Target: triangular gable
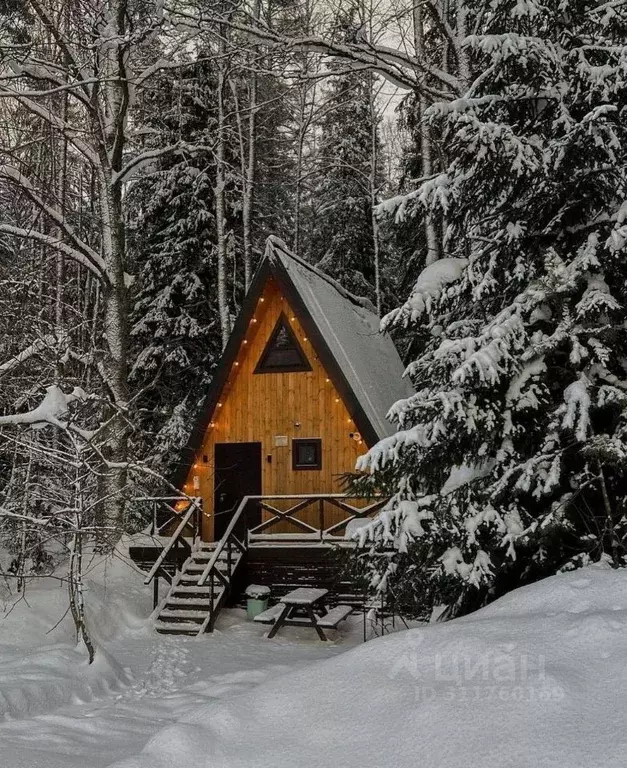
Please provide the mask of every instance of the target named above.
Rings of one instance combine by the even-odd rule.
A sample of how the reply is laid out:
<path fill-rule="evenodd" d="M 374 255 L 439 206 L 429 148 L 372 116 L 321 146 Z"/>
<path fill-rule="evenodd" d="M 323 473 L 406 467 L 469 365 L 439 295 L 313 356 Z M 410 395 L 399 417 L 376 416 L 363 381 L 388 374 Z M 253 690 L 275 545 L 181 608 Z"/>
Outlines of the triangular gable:
<path fill-rule="evenodd" d="M 264 349 L 254 372 L 255 374 L 293 372 L 304 372 L 312 370 L 305 354 L 285 315 L 281 313 Z"/>
<path fill-rule="evenodd" d="M 373 406 L 371 383 L 358 394 L 357 380 L 352 367 L 338 352 L 338 346 L 326 338 L 331 329 L 321 324 L 321 315 L 312 310 L 310 297 L 304 295 L 303 287 L 286 264 L 291 258 L 296 266 L 302 261 L 291 254 L 280 240 L 271 236 L 267 242 L 266 253 L 254 277 L 216 371 L 206 399 L 183 454 L 181 463 L 171 483 L 180 488 L 186 479 L 196 454 L 200 449 L 242 345 L 247 331 L 254 319 L 254 313 L 267 281 L 271 277 L 296 313 L 312 344 L 316 354 L 340 396 L 368 448 L 387 434 L 382 427 L 385 421 L 385 413 L 378 414 Z M 402 372 L 402 364 L 390 339 L 386 347 L 377 349 L 378 319 L 361 304 L 360 313 L 366 313 L 371 326 L 367 343 L 375 346 L 375 359 L 367 362 L 364 373 L 387 380 L 400 370 L 399 379 Z M 359 300 L 328 278 L 324 289 L 332 288 L 334 301 L 340 304 L 359 304 Z M 392 360 L 388 349 L 390 345 L 396 359 Z M 380 353 L 382 350 L 387 353 L 383 359 Z M 408 391 L 405 385 L 405 397 Z"/>

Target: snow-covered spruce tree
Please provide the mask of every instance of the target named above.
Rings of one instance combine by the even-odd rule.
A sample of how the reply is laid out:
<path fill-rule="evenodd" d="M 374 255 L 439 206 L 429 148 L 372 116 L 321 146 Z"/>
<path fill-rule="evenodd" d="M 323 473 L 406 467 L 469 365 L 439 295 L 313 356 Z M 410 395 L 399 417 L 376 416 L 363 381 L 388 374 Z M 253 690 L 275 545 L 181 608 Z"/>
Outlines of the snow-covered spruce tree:
<path fill-rule="evenodd" d="M 163 158 L 150 186 L 135 189 L 136 201 L 141 213 L 131 230 L 138 275 L 131 330 L 135 357 L 131 372 L 131 380 L 142 394 L 137 402 L 142 446 L 137 447 L 140 455 L 150 456 L 154 467 L 168 474 L 186 440 L 200 401 L 205 392 L 220 352 L 220 339 L 216 290 L 216 256 L 214 180 L 215 164 L 212 151 L 182 151 Z M 212 109 L 216 78 L 206 65 L 189 66 L 174 82 L 169 76 L 147 98 L 146 111 L 150 113 L 160 142 L 210 146 L 215 139 L 215 121 Z"/>
<path fill-rule="evenodd" d="M 386 327 L 404 327 L 416 336 L 422 353 L 407 367 L 417 393 L 391 408 L 399 433 L 375 445 L 358 465 L 371 474 L 364 482 L 393 495 L 385 511 L 362 535 L 374 581 L 391 589 L 406 612 L 417 614 L 445 604 L 450 615 L 466 611 L 518 584 L 594 561 L 624 564 L 626 535 L 627 403 L 627 99 L 627 7 L 624 3 L 521 0 L 494 0 L 477 33 L 465 40 L 472 68 L 471 84 L 464 98 L 434 105 L 427 114 L 433 129 L 442 135 L 447 166 L 413 193 L 394 203 L 397 218 L 409 217 L 422 206 L 448 217 L 443 259 L 425 268 L 405 304 L 385 318 Z"/>

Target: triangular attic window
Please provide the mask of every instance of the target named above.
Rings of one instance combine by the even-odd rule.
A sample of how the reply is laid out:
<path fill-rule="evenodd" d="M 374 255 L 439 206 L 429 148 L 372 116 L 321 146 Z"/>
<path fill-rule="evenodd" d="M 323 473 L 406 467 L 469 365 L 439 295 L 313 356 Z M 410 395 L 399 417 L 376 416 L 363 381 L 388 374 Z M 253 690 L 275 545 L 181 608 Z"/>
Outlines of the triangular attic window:
<path fill-rule="evenodd" d="M 298 341 L 285 316 L 281 314 L 261 356 L 254 373 L 304 372 L 312 370 L 310 365 Z"/>

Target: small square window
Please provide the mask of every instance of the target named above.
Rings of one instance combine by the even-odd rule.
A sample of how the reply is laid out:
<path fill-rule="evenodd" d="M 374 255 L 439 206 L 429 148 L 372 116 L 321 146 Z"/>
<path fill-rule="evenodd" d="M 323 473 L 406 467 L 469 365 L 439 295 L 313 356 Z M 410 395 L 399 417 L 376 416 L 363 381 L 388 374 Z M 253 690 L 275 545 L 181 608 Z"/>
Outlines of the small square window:
<path fill-rule="evenodd" d="M 318 470 L 322 469 L 321 439 L 317 438 L 309 439 L 294 439 L 292 442 L 292 466 L 293 470 Z"/>

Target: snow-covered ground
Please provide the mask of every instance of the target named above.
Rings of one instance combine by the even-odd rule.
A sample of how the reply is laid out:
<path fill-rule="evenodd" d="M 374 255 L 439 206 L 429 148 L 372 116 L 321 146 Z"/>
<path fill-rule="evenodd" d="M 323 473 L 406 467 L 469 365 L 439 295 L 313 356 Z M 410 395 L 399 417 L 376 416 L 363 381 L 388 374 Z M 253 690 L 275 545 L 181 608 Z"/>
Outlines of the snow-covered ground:
<path fill-rule="evenodd" d="M 402 632 L 368 643 L 332 659 L 306 667 L 294 674 L 265 682 L 253 690 L 206 704 L 152 738 L 141 755 L 121 763 L 117 768 L 162 768 L 206 766 L 213 768 L 310 768 L 321 764 L 357 768 L 460 768 L 607 768 L 627 765 L 627 696 L 627 572 L 586 569 L 521 589 L 463 620 Z"/>
<path fill-rule="evenodd" d="M 301 768 L 331 764 L 352 768 L 459 768 L 608 768 L 626 765 L 627 572 L 592 568 L 553 578 L 514 592 L 474 615 L 456 621 L 406 631 L 361 645 L 358 623 L 330 644 L 319 643 L 309 630 L 293 630 L 270 641 L 238 611 L 225 612 L 219 632 L 201 639 L 160 637 L 144 622 L 150 608 L 138 574 L 116 565 L 103 591 L 103 572 L 95 573 L 89 596 L 101 646 L 107 649 L 90 670 L 73 646 L 66 623 L 45 636 L 63 602 L 49 587 L 31 588 L 31 611 L 21 602 L 0 624 L 0 704 L 8 717 L 0 726 L 0 765 L 4 768 L 219 768 Z"/>
<path fill-rule="evenodd" d="M 70 618 L 65 614 L 67 606 L 65 588 L 60 582 L 31 582 L 24 601 L 0 600 L 0 768 L 99 768 L 140 751 L 153 734 L 215 701 L 237 694 L 317 660 L 332 657 L 361 641 L 362 629 L 359 621 L 325 645 L 308 629 L 289 629 L 270 642 L 263 637 L 268 628 L 246 622 L 243 611 L 225 611 L 219 622 L 219 631 L 199 639 L 156 635 L 147 620 L 151 609 L 151 591 L 142 584 L 143 575 L 119 551 L 113 562 L 95 558 L 86 581 L 90 623 L 97 636 L 99 651 L 95 664 L 87 665 L 86 655 L 75 646 Z"/>

